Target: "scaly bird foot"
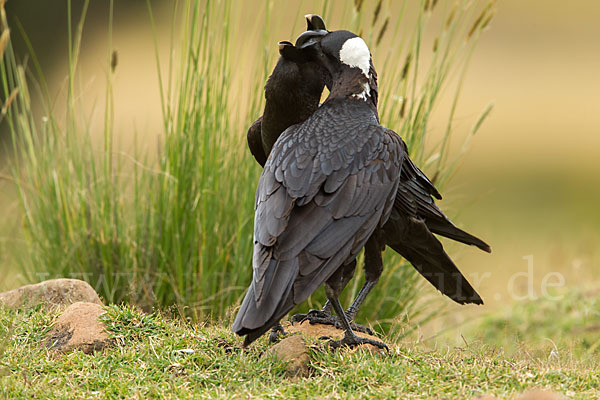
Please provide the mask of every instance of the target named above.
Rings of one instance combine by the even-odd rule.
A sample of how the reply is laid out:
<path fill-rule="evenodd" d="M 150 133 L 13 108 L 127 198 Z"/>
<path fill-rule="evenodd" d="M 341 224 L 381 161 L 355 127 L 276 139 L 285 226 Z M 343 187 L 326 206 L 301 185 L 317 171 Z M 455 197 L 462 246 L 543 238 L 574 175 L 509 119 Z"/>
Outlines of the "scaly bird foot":
<path fill-rule="evenodd" d="M 317 324 L 330 325 L 334 326 L 338 329 L 343 330 L 343 326 L 339 317 L 330 314 L 330 313 L 320 310 L 309 310 L 308 314 L 298 314 L 294 315 L 291 319 L 293 323 L 301 323 L 308 320 L 311 325 Z M 353 330 L 371 335 L 373 335 L 373 331 L 369 328 L 365 326 L 357 324 L 354 322 L 350 321 L 350 325 Z"/>
<path fill-rule="evenodd" d="M 317 318 L 325 320 L 332 318 L 335 318 L 331 314 L 326 311 L 320 310 L 310 310 L 305 314 L 300 314 L 292 315 L 292 322 L 293 324 L 297 323 L 301 323 L 308 320 L 311 324 L 315 324 L 318 322 L 311 322 Z M 329 325 L 334 325 L 330 323 Z"/>
<path fill-rule="evenodd" d="M 325 311 L 321 310 L 311 309 L 305 314 L 296 314 L 291 317 L 291 321 L 293 324 L 297 323 L 301 323 L 307 320 L 309 320 L 309 321 L 314 318 L 322 318 L 324 319 L 332 317 L 331 314 Z"/>
<path fill-rule="evenodd" d="M 281 324 L 278 324 L 272 328 L 270 333 L 269 336 L 269 343 L 270 345 L 276 342 L 282 336 L 287 336 L 289 333 L 284 330 Z"/>
<path fill-rule="evenodd" d="M 389 352 L 389 348 L 385 343 L 375 340 L 367 338 L 360 337 L 356 335 L 352 332 L 346 332 L 344 338 L 340 340 L 330 340 L 329 344 L 331 348 L 336 349 L 343 347 L 343 346 L 354 347 L 365 344 L 370 344 L 379 348 L 384 349 Z"/>

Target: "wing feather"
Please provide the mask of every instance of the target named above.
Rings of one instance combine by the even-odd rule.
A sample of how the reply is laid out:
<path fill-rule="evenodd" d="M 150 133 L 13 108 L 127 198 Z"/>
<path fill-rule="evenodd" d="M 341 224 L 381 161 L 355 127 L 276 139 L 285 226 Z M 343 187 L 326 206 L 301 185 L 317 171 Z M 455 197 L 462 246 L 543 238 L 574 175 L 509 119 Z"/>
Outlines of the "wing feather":
<path fill-rule="evenodd" d="M 252 154 L 261 167 L 265 165 L 267 158 L 262 143 L 261 130 L 262 132 L 262 121 L 263 117 L 261 116 L 252 124 L 247 133 L 247 138 L 248 146 Z"/>

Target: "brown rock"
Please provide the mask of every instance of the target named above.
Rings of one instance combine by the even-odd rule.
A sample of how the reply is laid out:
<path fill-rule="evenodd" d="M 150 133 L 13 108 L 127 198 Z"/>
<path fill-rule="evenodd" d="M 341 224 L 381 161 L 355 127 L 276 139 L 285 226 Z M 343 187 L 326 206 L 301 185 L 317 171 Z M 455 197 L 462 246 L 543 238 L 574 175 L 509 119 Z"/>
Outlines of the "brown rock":
<path fill-rule="evenodd" d="M 300 333 L 306 336 L 314 338 L 328 337 L 335 340 L 341 339 L 344 335 L 344 331 L 337 328 L 331 325 L 317 324 L 312 324 L 308 321 L 304 321 L 303 323 L 291 325 L 286 327 L 285 330 L 290 333 Z M 370 344 L 367 344 L 357 347 L 373 353 L 377 353 L 381 352 L 385 354 L 385 350 L 379 348 Z M 355 332 L 357 336 L 368 338 L 379 341 L 382 341 L 382 339 L 360 332 Z"/>
<path fill-rule="evenodd" d="M 50 336 L 47 343 L 49 347 L 55 350 L 63 352 L 70 352 L 76 350 L 80 350 L 87 354 L 100 350 L 107 346 L 110 340 L 104 328 L 104 324 L 99 320 L 99 316 L 106 312 L 99 304 L 79 302 L 69 306 L 57 320 L 54 326 L 50 332 Z"/>
<path fill-rule="evenodd" d="M 527 391 L 517 398 L 517 400 L 562 400 L 566 398 L 562 395 L 553 391 L 543 390 L 533 390 L 531 391 Z"/>
<path fill-rule="evenodd" d="M 33 307 L 42 303 L 50 305 L 68 305 L 77 302 L 87 302 L 101 305 L 102 303 L 98 295 L 90 285 L 85 281 L 74 279 L 55 279 L 42 282 L 37 284 L 24 286 L 4 293 L 0 293 L 0 305 L 4 305 L 10 308 L 29 307 Z"/>
<path fill-rule="evenodd" d="M 310 359 L 306 345 L 303 338 L 298 335 L 294 335 L 285 338 L 268 350 L 268 354 L 274 355 L 276 359 L 287 362 L 287 370 L 289 374 L 294 375 L 307 376 L 309 373 L 309 365 Z"/>

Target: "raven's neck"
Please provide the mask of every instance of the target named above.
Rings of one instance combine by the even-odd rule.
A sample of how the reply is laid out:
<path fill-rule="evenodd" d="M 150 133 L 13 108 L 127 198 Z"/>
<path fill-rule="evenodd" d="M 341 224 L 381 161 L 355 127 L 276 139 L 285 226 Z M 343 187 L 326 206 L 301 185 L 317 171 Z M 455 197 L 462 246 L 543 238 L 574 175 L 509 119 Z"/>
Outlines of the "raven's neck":
<path fill-rule="evenodd" d="M 261 136 L 265 153 L 268 156 L 277 138 L 289 127 L 304 121 L 317 110 L 324 84 L 322 79 L 315 79 L 312 70 L 308 70 L 309 66 L 301 66 L 281 58 L 267 82 L 265 89 L 265 96 L 266 100 L 261 129 Z"/>
<path fill-rule="evenodd" d="M 377 87 L 376 78 L 366 76 L 357 68 L 350 68 L 337 73 L 332 76 L 333 81 L 331 90 L 328 99 L 345 98 L 363 101 L 371 108 L 373 112 L 377 115 Z"/>

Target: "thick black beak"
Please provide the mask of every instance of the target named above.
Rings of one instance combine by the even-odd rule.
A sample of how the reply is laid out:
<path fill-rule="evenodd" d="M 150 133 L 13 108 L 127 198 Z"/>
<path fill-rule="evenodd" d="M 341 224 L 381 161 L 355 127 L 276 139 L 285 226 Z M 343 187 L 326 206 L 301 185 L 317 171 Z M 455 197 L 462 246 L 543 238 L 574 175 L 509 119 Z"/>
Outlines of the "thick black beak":
<path fill-rule="evenodd" d="M 327 30 L 324 21 L 319 15 L 313 14 L 307 14 L 306 13 L 305 18 L 307 22 L 307 31 L 312 31 Z"/>
<path fill-rule="evenodd" d="M 291 46 L 292 47 L 294 46 L 291 42 L 287 41 L 281 41 L 279 42 L 278 43 L 278 47 L 280 52 L 284 51 L 286 48 Z"/>
<path fill-rule="evenodd" d="M 279 51 L 280 55 L 285 59 L 292 61 L 296 63 L 303 63 L 307 61 L 307 59 L 302 50 L 298 48 L 288 41 L 278 41 Z"/>
<path fill-rule="evenodd" d="M 324 20 L 318 15 L 314 14 L 306 14 L 305 17 L 307 24 L 307 31 L 301 34 L 296 40 L 295 46 L 298 48 L 305 48 L 310 46 L 318 42 L 321 37 L 325 36 L 328 32 L 326 28 Z"/>
<path fill-rule="evenodd" d="M 307 31 L 302 33 L 296 40 L 295 45 L 287 41 L 283 41 L 279 42 L 279 53 L 286 59 L 299 63 L 308 61 L 308 56 L 303 50 L 319 42 L 321 38 L 329 33 L 326 29 L 324 21 L 319 15 L 313 14 L 306 14 L 305 18 L 307 22 Z"/>
<path fill-rule="evenodd" d="M 314 31 L 310 30 L 312 31 L 307 31 L 301 34 L 296 40 L 295 46 L 298 48 L 305 48 L 313 45 L 319 42 L 323 37 L 329 33 L 328 31 L 324 30 L 318 30 Z"/>

